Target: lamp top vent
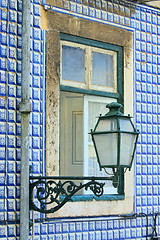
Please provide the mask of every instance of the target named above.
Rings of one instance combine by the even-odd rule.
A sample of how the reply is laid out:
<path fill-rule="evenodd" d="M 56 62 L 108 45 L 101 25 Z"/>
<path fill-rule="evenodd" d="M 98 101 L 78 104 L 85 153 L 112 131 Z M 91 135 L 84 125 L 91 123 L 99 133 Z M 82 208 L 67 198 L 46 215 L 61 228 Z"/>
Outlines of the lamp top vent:
<path fill-rule="evenodd" d="M 114 102 L 111 103 L 106 105 L 106 108 L 109 108 L 109 112 L 106 114 L 104 115 L 108 117 L 109 116 L 124 116 L 122 112 L 119 110 L 123 107 L 120 103 Z"/>

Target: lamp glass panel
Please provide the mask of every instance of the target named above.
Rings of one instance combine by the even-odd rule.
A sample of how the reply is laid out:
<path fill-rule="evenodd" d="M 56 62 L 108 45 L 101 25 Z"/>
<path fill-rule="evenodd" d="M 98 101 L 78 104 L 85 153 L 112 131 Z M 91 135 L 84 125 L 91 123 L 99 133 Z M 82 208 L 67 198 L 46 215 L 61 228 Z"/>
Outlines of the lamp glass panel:
<path fill-rule="evenodd" d="M 108 131 L 116 131 L 117 129 L 117 121 L 114 119 L 110 119 L 112 118 L 107 119 L 103 118 L 105 119 L 100 119 L 100 120 L 96 128 L 96 131 L 100 132 L 103 131 L 101 132 L 105 131 L 103 132 Z"/>
<path fill-rule="evenodd" d="M 125 133 L 121 133 L 121 137 L 120 154 L 120 164 L 122 165 L 129 166 L 131 163 L 132 157 L 131 159 L 133 152 L 134 148 L 134 144 L 136 140 L 136 135 Z"/>
<path fill-rule="evenodd" d="M 98 154 L 99 158 L 99 159 L 101 166 L 110 166 L 117 165 L 117 133 L 110 133 L 108 134 L 98 134 L 94 135 L 94 139 Z"/>
<path fill-rule="evenodd" d="M 119 119 L 120 123 L 120 127 L 121 131 L 133 132 L 134 130 L 134 129 L 129 118 L 121 118 Z"/>

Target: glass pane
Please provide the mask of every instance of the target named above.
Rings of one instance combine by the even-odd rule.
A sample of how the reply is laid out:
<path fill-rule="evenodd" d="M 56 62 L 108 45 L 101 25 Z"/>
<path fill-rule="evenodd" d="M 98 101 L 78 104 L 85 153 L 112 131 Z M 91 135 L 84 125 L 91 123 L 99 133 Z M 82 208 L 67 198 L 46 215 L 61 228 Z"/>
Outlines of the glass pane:
<path fill-rule="evenodd" d="M 91 102 L 91 100 L 88 104 L 88 128 L 89 130 L 87 131 L 90 131 L 90 129 L 94 129 L 96 124 L 98 120 L 98 116 L 101 114 L 102 115 L 106 114 L 108 111 L 108 109 L 106 109 L 106 103 L 102 102 Z M 90 134 L 88 135 L 89 141 L 90 142 L 92 142 Z M 96 101 L 96 96 L 95 99 Z"/>
<path fill-rule="evenodd" d="M 88 157 L 87 162 L 88 160 L 87 167 L 87 175 L 92 176 L 106 176 L 106 173 L 100 171 L 96 156 L 92 140 L 91 141 L 91 136 L 92 135 L 88 134 Z M 106 103 L 100 102 L 90 102 L 92 101 L 88 102 L 88 131 L 86 132 L 89 132 L 89 130 L 94 128 L 96 124 L 97 120 L 97 115 L 104 114 L 105 114 L 107 110 L 106 107 Z M 96 97 L 95 98 L 96 100 Z"/>
<path fill-rule="evenodd" d="M 120 120 L 120 127 L 121 131 L 125 131 L 132 132 L 134 131 L 133 127 L 129 119 L 128 118 L 124 119 L 125 118 L 121 119 Z"/>
<path fill-rule="evenodd" d="M 116 131 L 117 129 L 117 121 L 114 119 L 105 119 L 103 120 L 104 119 L 100 120 L 96 128 L 96 131 Z"/>
<path fill-rule="evenodd" d="M 109 166 L 116 165 L 117 163 L 117 134 L 103 134 L 99 135 L 95 135 L 94 138 L 97 149 L 98 149 L 98 153 L 101 164 L 105 166 L 106 165 L 111 165 Z"/>
<path fill-rule="evenodd" d="M 121 147 L 120 151 L 121 155 L 120 156 L 120 160 L 122 165 L 129 165 L 131 161 L 131 157 L 133 152 L 135 140 L 136 140 L 136 135 L 129 134 L 123 133 L 121 135 Z"/>
<path fill-rule="evenodd" d="M 112 55 L 96 52 L 92 52 L 92 84 L 97 85 L 103 86 L 114 87 L 114 56 Z"/>
<path fill-rule="evenodd" d="M 100 176 L 104 177 L 108 176 L 104 169 L 101 172 L 97 161 L 97 160 L 94 147 L 91 138 L 90 134 L 88 134 L 88 158 L 86 159 L 85 170 L 84 170 L 86 174 L 84 175 L 93 176 Z M 106 102 L 99 102 L 97 101 L 96 103 L 96 98 L 95 96 L 95 101 L 89 101 L 88 104 L 88 131 L 89 133 L 90 129 L 94 129 L 95 126 L 98 119 L 97 116 L 101 114 L 104 115 L 109 110 L 107 109 L 106 108 Z M 105 182 L 104 193 L 107 194 L 117 194 L 117 188 L 114 188 L 111 181 L 107 181 Z M 108 167 L 107 169 L 107 173 L 108 172 L 111 174 L 113 174 L 112 169 L 111 171 Z M 91 190 L 83 193 L 87 194 L 92 194 Z"/>
<path fill-rule="evenodd" d="M 84 59 L 85 59 L 84 53 L 84 49 L 63 45 L 62 48 L 62 78 L 63 80 L 67 80 L 79 82 L 85 82 L 85 69 L 84 65 L 85 63 Z"/>

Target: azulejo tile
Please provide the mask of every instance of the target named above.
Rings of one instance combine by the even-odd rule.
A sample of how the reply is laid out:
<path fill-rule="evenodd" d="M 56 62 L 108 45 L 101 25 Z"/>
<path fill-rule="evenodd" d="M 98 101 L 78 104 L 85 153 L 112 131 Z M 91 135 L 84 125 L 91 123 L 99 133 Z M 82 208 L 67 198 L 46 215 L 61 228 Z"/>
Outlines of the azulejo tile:
<path fill-rule="evenodd" d="M 41 62 L 41 54 L 36 52 L 33 52 L 32 55 L 32 62 L 35 63 L 40 64 Z"/>
<path fill-rule="evenodd" d="M 55 227 L 54 229 L 55 225 L 53 224 L 48 224 L 48 233 L 50 234 L 54 234 L 55 232 Z"/>
<path fill-rule="evenodd" d="M 0 134 L 5 134 L 6 132 L 6 123 L 2 122 L 0 122 Z"/>
<path fill-rule="evenodd" d="M 152 34 L 157 34 L 157 29 L 158 29 L 156 25 L 152 25 Z"/>
<path fill-rule="evenodd" d="M 40 112 L 41 110 L 41 103 L 38 101 L 33 101 L 32 105 L 33 103 L 32 110 L 34 112 Z"/>
<path fill-rule="evenodd" d="M 12 200 L 7 200 L 7 209 L 10 213 L 11 212 L 15 211 L 15 200 L 14 200 L 10 199 Z"/>
<path fill-rule="evenodd" d="M 15 194 L 15 187 L 7 187 L 7 198 L 10 199 L 14 199 L 16 195 Z"/>
<path fill-rule="evenodd" d="M 41 170 L 39 162 L 34 162 L 32 166 L 33 172 L 35 174 L 40 174 L 41 172 Z"/>
<path fill-rule="evenodd" d="M 16 226 L 14 225 L 9 225 L 7 229 L 8 237 L 16 237 Z M 10 220 L 13 219 L 11 217 L 11 213 L 9 216 Z"/>
<path fill-rule="evenodd" d="M 20 173 L 20 171 L 21 167 L 20 162 L 16 162 L 16 173 Z"/>
<path fill-rule="evenodd" d="M 62 225 L 60 223 L 56 223 L 55 226 L 55 233 L 62 233 Z"/>
<path fill-rule="evenodd" d="M 5 134 L 3 137 L 1 134 L 0 139 L 0 147 L 5 147 L 6 143 L 6 139 Z"/>
<path fill-rule="evenodd" d="M 54 240 L 60 240 L 64 239 L 64 237 L 67 237 L 63 235 L 63 238 L 62 239 L 62 235 L 55 234 L 54 236 Z"/>
<path fill-rule="evenodd" d="M 35 125 L 35 127 L 33 124 L 32 129 L 32 135 L 35 136 L 40 137 L 40 126 Z"/>
<path fill-rule="evenodd" d="M 18 36 L 22 36 L 22 26 L 23 25 L 19 24 L 17 26 L 17 34 Z"/>
<path fill-rule="evenodd" d="M 17 47 L 20 48 L 22 47 L 22 38 L 21 37 L 17 37 Z"/>
<path fill-rule="evenodd" d="M 2 161 L 1 159 L 0 168 L 0 173 L 4 173 L 6 170 L 6 166 L 5 161 Z"/>
<path fill-rule="evenodd" d="M 40 9 L 38 5 L 33 5 L 33 14 L 37 16 L 40 16 Z"/>
<path fill-rule="evenodd" d="M 37 150 L 33 149 L 32 152 L 32 158 L 33 162 L 36 161 L 40 161 L 40 152 Z"/>
<path fill-rule="evenodd" d="M 7 7 L 7 0 L 3 0 L 0 2 L 0 6 L 4 8 L 5 7 Z"/>
<path fill-rule="evenodd" d="M 10 0 L 9 3 L 9 5 L 10 9 L 15 10 L 17 10 L 17 1 L 15 0 Z"/>
<path fill-rule="evenodd" d="M 83 224 L 82 222 L 82 231 L 88 231 L 88 222 L 84 222 Z"/>
<path fill-rule="evenodd" d="M 35 124 L 42 124 L 42 116 L 38 113 L 33 113 L 32 116 L 32 123 Z"/>
<path fill-rule="evenodd" d="M 5 157 L 6 153 L 6 149 L 2 147 L 0 147 L 0 160 L 4 160 L 6 156 Z"/>
<path fill-rule="evenodd" d="M 17 22 L 18 24 L 22 24 L 22 13 L 21 12 L 17 12 Z"/>
<path fill-rule="evenodd" d="M 20 11 L 21 13 L 22 9 L 22 1 L 18 1 L 17 4 L 17 11 Z"/>
<path fill-rule="evenodd" d="M 41 225 L 40 228 L 40 234 L 45 235 L 43 234 L 47 234 L 47 225 Z"/>
<path fill-rule="evenodd" d="M 2 45 L 0 47 L 0 57 L 2 57 L 6 58 L 7 56 L 7 47 Z"/>
<path fill-rule="evenodd" d="M 7 172 L 10 173 L 15 173 L 15 163 L 13 162 L 8 162 L 7 165 Z"/>
<path fill-rule="evenodd" d="M 9 21 L 12 22 L 17 22 L 17 12 L 16 11 L 10 10 L 9 13 Z"/>
<path fill-rule="evenodd" d="M 34 40 L 33 43 L 33 50 L 39 52 L 41 51 L 41 42 L 40 42 L 36 40 Z"/>
<path fill-rule="evenodd" d="M 41 33 L 40 29 L 32 28 L 32 37 L 36 40 L 41 40 Z"/>
<path fill-rule="evenodd" d="M 7 61 L 6 63 L 5 59 L 1 58 L 3 59 L 0 59 L 0 70 L 5 71 L 7 70 Z"/>

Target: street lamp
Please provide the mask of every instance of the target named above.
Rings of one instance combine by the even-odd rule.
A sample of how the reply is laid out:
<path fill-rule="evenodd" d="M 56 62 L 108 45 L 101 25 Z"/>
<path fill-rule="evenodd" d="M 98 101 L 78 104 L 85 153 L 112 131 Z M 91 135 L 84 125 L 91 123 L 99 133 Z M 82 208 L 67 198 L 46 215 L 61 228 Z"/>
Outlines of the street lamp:
<path fill-rule="evenodd" d="M 131 168 L 136 147 L 138 137 L 138 133 L 135 128 L 131 120 L 131 116 L 125 116 L 120 112 L 121 104 L 117 103 L 112 103 L 107 105 L 110 111 L 106 115 L 102 116 L 100 115 L 94 130 L 91 130 L 91 134 L 95 149 L 100 170 L 104 169 L 106 172 L 106 168 L 112 168 L 114 173 L 110 176 L 100 177 L 87 177 L 83 176 L 79 177 L 69 176 L 30 176 L 30 209 L 33 210 L 44 213 L 53 213 L 61 208 L 66 202 L 70 201 L 75 194 L 82 189 L 88 190 L 89 189 L 98 197 L 103 195 L 104 191 L 104 186 L 106 181 L 111 181 L 114 187 L 118 187 L 119 177 L 122 171 L 119 169 Z M 104 181 L 102 184 L 102 180 Z"/>
<path fill-rule="evenodd" d="M 133 124 L 129 115 L 125 116 L 120 110 L 122 106 L 120 103 L 112 102 L 106 106 L 109 110 L 109 112 L 103 116 L 100 115 L 94 130 L 91 130 L 91 134 L 95 149 L 100 170 L 107 168 L 117 169 L 122 168 L 131 168 L 137 143 L 138 135 L 139 134 L 136 130 Z"/>

